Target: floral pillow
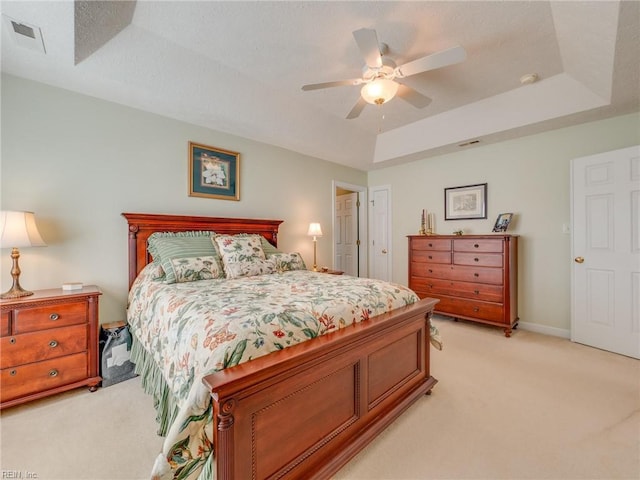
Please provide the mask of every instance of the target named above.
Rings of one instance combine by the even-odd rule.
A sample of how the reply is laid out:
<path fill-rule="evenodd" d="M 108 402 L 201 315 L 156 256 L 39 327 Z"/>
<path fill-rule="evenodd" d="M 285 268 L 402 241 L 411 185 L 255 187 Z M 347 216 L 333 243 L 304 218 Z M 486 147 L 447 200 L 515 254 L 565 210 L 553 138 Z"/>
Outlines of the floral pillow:
<path fill-rule="evenodd" d="M 273 272 L 273 262 L 267 262 L 262 246 L 260 235 L 215 235 L 214 241 L 218 248 L 222 261 L 225 274 L 227 278 L 237 278 L 243 276 L 250 276 Z"/>
<path fill-rule="evenodd" d="M 224 278 L 224 273 L 218 262 L 217 256 L 203 256 L 199 257 L 176 258 L 170 259 L 171 267 L 177 283 L 189 282 L 193 281 L 214 279 L 219 278 Z"/>
<path fill-rule="evenodd" d="M 300 254 L 296 252 L 292 253 L 274 253 L 269 256 L 269 260 L 275 262 L 275 270 L 279 272 L 298 270 L 307 270 L 306 266 Z"/>

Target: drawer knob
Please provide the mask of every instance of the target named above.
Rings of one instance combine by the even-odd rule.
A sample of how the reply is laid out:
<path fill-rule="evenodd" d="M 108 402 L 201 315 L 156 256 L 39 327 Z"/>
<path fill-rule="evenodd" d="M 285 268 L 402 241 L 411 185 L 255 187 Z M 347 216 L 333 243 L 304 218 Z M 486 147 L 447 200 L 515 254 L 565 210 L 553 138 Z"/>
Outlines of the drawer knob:
<path fill-rule="evenodd" d="M 16 339 L 15 337 L 11 337 L 9 341 L 10 344 L 14 344 L 16 343 Z"/>
<path fill-rule="evenodd" d="M 433 284 L 429 284 L 428 286 L 430 289 L 433 288 Z"/>
<path fill-rule="evenodd" d="M 49 372 L 49 376 L 52 377 L 56 377 L 58 374 L 58 370 L 54 369 L 53 369 Z"/>
<path fill-rule="evenodd" d="M 477 244 L 474 244 L 474 248 L 479 248 L 479 244 L 475 243 Z"/>
<path fill-rule="evenodd" d="M 478 295 L 480 293 L 479 290 L 474 290 L 474 294 Z"/>
<path fill-rule="evenodd" d="M 477 258 L 474 258 L 475 263 L 476 262 L 479 262 L 479 258 L 475 257 Z"/>
<path fill-rule="evenodd" d="M 479 274 L 478 273 L 474 273 L 474 277 L 479 277 Z"/>
<path fill-rule="evenodd" d="M 52 340 L 49 342 L 49 346 L 52 348 L 54 348 L 58 346 L 58 342 L 56 340 Z"/>
<path fill-rule="evenodd" d="M 431 269 L 428 270 L 429 273 L 433 273 L 433 270 Z"/>
<path fill-rule="evenodd" d="M 429 243 L 428 246 L 431 247 L 433 246 L 432 243 Z"/>
<path fill-rule="evenodd" d="M 478 313 L 480 309 L 478 307 L 474 307 L 473 310 L 473 311 L 477 313 L 477 311 Z"/>
<path fill-rule="evenodd" d="M 17 375 L 17 371 L 15 369 L 10 371 L 10 375 L 13 376 Z"/>
<path fill-rule="evenodd" d="M 50 314 L 49 318 L 51 319 L 49 320 L 55 321 L 59 319 L 59 314 L 55 313 L 51 313 L 53 314 Z"/>
<path fill-rule="evenodd" d="M 430 259 L 434 258 L 430 255 L 427 257 Z"/>

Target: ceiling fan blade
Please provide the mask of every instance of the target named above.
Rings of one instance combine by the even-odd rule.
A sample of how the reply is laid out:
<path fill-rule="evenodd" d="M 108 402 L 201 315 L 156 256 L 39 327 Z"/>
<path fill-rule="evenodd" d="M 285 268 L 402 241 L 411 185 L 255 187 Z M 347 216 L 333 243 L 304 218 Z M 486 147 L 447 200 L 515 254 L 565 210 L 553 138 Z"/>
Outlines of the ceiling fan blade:
<path fill-rule="evenodd" d="M 408 86 L 403 84 L 399 84 L 397 96 L 401 98 L 412 105 L 417 108 L 423 108 L 427 106 L 432 102 L 431 98 L 425 96 L 414 89 Z"/>
<path fill-rule="evenodd" d="M 367 103 L 361 96 L 358 101 L 349 113 L 346 118 L 347 119 L 354 119 L 358 117 L 367 104 Z"/>
<path fill-rule="evenodd" d="M 464 48 L 460 46 L 456 46 L 418 59 L 397 67 L 396 72 L 397 77 L 401 78 L 406 77 L 427 71 L 443 67 L 461 62 L 466 59 L 466 52 Z"/>
<path fill-rule="evenodd" d="M 354 86 L 359 85 L 363 83 L 363 79 L 349 79 L 351 80 L 334 81 L 314 84 L 304 85 L 301 89 L 305 91 L 314 90 L 333 87 L 340 86 Z"/>
<path fill-rule="evenodd" d="M 382 67 L 382 60 L 380 52 L 380 48 L 376 32 L 375 30 L 363 28 L 353 32 L 353 35 L 367 66 L 371 68 L 378 68 Z"/>

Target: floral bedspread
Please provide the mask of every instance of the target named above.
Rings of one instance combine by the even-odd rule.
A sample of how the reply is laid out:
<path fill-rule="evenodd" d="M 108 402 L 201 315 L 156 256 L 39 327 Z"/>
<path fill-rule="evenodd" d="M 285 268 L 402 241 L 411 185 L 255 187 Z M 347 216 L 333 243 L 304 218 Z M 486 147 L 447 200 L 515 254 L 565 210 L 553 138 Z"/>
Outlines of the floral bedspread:
<path fill-rule="evenodd" d="M 331 275 L 303 270 L 233 279 L 215 279 L 169 285 L 155 279 L 149 265 L 137 279 L 129 293 L 128 322 L 139 343 L 153 358 L 178 406 L 178 414 L 167 433 L 164 445 L 152 472 L 152 479 L 197 479 L 213 448 L 211 403 L 209 393 L 201 380 L 205 375 L 287 347 L 368 318 L 417 301 L 416 293 L 402 286 L 370 279 Z"/>

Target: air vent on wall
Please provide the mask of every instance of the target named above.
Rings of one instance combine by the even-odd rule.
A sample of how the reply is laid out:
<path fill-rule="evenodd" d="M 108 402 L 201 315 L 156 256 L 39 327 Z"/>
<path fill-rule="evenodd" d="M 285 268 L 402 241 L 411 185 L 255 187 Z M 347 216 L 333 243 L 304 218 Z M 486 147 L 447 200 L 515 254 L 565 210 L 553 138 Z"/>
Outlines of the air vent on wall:
<path fill-rule="evenodd" d="M 16 20 L 4 15 L 2 15 L 5 26 L 7 31 L 17 45 L 36 51 L 43 53 L 46 53 L 43 39 L 41 29 L 37 26 Z"/>

